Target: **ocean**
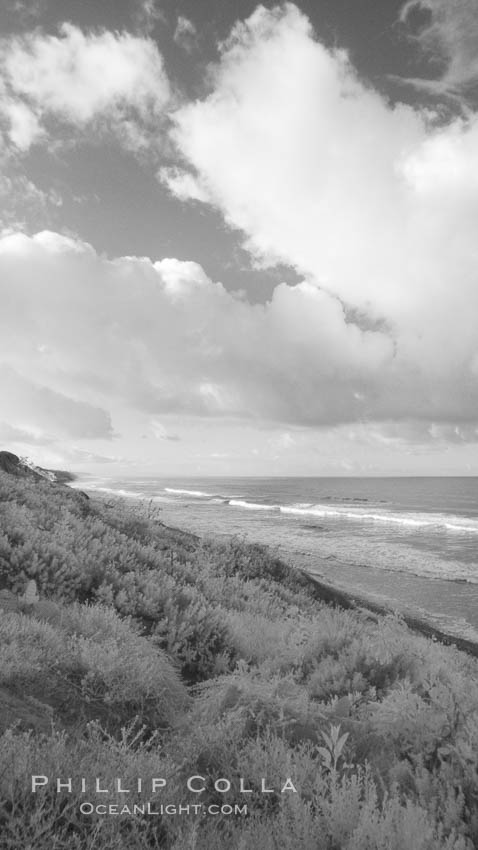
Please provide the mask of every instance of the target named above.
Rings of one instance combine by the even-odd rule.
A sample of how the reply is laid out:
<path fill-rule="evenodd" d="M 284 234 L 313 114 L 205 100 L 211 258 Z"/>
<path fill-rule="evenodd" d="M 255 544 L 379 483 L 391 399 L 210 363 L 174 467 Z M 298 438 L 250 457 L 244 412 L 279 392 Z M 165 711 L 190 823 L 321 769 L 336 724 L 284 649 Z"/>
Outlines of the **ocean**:
<path fill-rule="evenodd" d="M 478 477 L 316 478 L 168 478 L 139 478 L 82 479 L 75 483 L 77 487 L 154 501 L 163 522 L 205 535 L 237 535 L 251 542 L 264 543 L 272 547 L 283 557 L 315 574 L 330 585 L 385 605 L 393 610 L 424 618 L 452 634 L 478 641 Z"/>

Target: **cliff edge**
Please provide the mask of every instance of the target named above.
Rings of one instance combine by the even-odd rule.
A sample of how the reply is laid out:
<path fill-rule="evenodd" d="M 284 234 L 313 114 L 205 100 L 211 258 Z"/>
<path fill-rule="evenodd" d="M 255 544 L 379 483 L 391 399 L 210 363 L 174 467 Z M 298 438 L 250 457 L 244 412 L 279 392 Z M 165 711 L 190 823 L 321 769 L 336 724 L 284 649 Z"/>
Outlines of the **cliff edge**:
<path fill-rule="evenodd" d="M 67 483 L 75 480 L 76 476 L 69 472 L 61 470 L 48 470 L 37 466 L 9 451 L 0 451 L 0 470 L 17 477 L 33 479 L 34 480 L 48 480 L 57 483 Z"/>

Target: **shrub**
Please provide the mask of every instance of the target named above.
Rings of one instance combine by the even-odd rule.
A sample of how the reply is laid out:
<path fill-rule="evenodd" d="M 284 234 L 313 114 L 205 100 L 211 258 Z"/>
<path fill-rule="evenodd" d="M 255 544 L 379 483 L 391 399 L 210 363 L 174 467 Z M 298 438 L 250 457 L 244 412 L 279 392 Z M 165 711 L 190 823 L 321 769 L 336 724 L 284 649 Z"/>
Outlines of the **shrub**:
<path fill-rule="evenodd" d="M 92 848 L 100 843 L 106 850 L 161 846 L 167 848 L 313 848 L 320 850 L 469 850 L 478 844 L 478 719 L 478 665 L 474 659 L 413 634 L 395 617 L 372 619 L 357 611 L 342 611 L 320 603 L 311 584 L 267 549 L 240 541 L 204 541 L 161 524 L 152 506 L 118 500 L 83 499 L 69 489 L 44 482 L 21 481 L 0 472 L 0 585 L 21 594 L 32 577 L 40 590 L 40 602 L 0 619 L 0 683 L 8 695 L 49 706 L 53 719 L 69 731 L 41 738 L 50 721 L 44 717 L 35 737 L 10 731 L 0 741 L 0 756 L 8 766 L 1 818 L 10 847 Z M 252 793 L 252 808 L 247 818 L 151 821 L 81 820 L 66 799 L 48 793 L 32 802 L 21 785 L 22 770 L 40 764 L 42 758 L 52 774 L 101 775 L 147 775 L 149 770 L 168 770 L 170 791 L 180 800 L 186 775 L 245 776 L 256 785 L 265 774 L 275 784 L 283 774 L 296 776 L 298 795 Z M 141 727 L 122 735 L 121 726 L 137 715 Z M 205 800 L 218 801 L 218 793 L 209 787 Z M 104 728 L 85 723 L 100 716 Z M 330 725 L 341 728 L 333 740 Z M 153 736 L 160 730 L 161 748 Z"/>
<path fill-rule="evenodd" d="M 114 612 L 98 606 L 92 607 L 75 605 L 63 609 L 61 622 L 54 626 L 17 613 L 6 614 L 0 622 L 0 680 L 5 684 L 34 683 L 42 690 L 47 701 L 59 678 L 69 687 L 68 698 L 78 702 L 78 714 L 85 704 L 97 703 L 112 708 L 111 716 L 119 722 L 138 713 L 149 724 L 170 724 L 176 721 L 179 713 L 187 707 L 187 695 L 178 675 L 162 651 L 137 633 L 131 623 L 121 621 Z"/>

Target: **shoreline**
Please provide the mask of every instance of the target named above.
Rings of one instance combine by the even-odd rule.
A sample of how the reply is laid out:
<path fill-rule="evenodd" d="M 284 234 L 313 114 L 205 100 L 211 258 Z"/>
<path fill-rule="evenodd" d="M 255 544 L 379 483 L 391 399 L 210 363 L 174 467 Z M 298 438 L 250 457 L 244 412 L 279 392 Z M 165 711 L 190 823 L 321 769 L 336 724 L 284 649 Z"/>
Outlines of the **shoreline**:
<path fill-rule="evenodd" d="M 402 620 L 411 630 L 429 638 L 434 639 L 447 646 L 454 646 L 460 650 L 478 658 L 478 642 L 464 637 L 447 632 L 428 621 L 406 611 L 399 611 L 354 592 L 350 592 L 326 583 L 308 570 L 297 566 L 295 568 L 314 585 L 317 593 L 317 598 L 326 603 L 335 605 L 346 610 L 361 610 L 369 614 L 377 615 L 372 619 L 377 619 L 378 616 L 386 616 L 398 613 Z"/>
<path fill-rule="evenodd" d="M 314 595 L 318 600 L 344 609 L 361 611 L 374 618 L 398 614 L 405 624 L 414 632 L 448 646 L 452 646 L 478 659 L 478 641 L 440 626 L 424 615 L 408 610 L 403 606 L 392 606 L 356 591 L 343 588 L 326 581 L 321 576 L 298 563 L 292 550 L 279 553 L 280 558 L 290 570 L 295 570 L 314 586 Z M 116 499 L 131 505 L 148 503 L 148 497 L 106 492 L 92 488 L 89 492 L 100 500 Z M 193 533 L 180 525 L 172 524 L 158 520 L 164 527 L 181 534 L 203 541 L 208 536 L 214 538 L 235 536 L 227 533 Z M 248 540 L 248 544 L 264 546 L 271 552 L 271 546 L 258 540 Z M 70 489 L 80 489 L 80 482 L 77 480 Z M 81 489 L 88 491 L 87 482 L 81 482 Z"/>
<path fill-rule="evenodd" d="M 2 763 L 6 764 L 7 805 L 15 814 L 11 832 L 21 846 L 31 843 L 32 823 L 50 837 L 63 822 L 66 848 L 78 819 L 64 821 L 64 799 L 54 794 L 38 814 L 39 799 L 28 793 L 33 764 L 43 777 L 104 777 L 103 790 L 118 776 L 165 776 L 172 799 L 187 804 L 182 790 L 188 777 L 204 778 L 204 803 L 217 804 L 217 791 L 236 793 L 238 777 L 245 777 L 253 818 L 223 824 L 227 832 L 218 833 L 219 819 L 197 821 L 184 836 L 184 820 L 162 824 L 161 843 L 168 848 L 196 843 L 199 849 L 242 846 L 247 827 L 246 846 L 275 848 L 320 845 L 326 850 L 351 844 L 423 848 L 429 850 L 469 850 L 476 845 L 476 770 L 478 739 L 469 725 L 478 704 L 477 657 L 424 637 L 422 624 L 387 615 L 389 598 L 364 599 L 346 573 L 312 576 L 320 567 L 319 550 L 308 563 L 293 553 L 298 537 L 289 539 L 289 550 L 256 535 L 223 534 L 211 511 L 188 521 L 186 512 L 160 512 L 149 502 L 91 494 L 89 498 L 52 481 L 0 473 L 0 511 L 6 539 L 2 549 L 4 585 L 21 607 L 1 617 L 5 647 L 2 669 Z M 106 837 L 114 847 L 153 846 L 159 837 L 142 829 L 134 835 L 116 819 Z M 95 838 L 96 821 L 84 822 L 86 844 Z M 279 797 L 290 776 L 298 796 Z M 72 807 L 81 805 L 81 788 L 73 784 Z M 252 789 L 261 788 L 261 776 L 267 782 L 266 797 Z M 17 541 L 29 538 L 33 545 L 22 548 Z M 216 776 L 228 787 L 214 788 Z M 338 576 L 343 587 L 330 587 Z M 460 649 L 475 649 L 462 641 Z"/>

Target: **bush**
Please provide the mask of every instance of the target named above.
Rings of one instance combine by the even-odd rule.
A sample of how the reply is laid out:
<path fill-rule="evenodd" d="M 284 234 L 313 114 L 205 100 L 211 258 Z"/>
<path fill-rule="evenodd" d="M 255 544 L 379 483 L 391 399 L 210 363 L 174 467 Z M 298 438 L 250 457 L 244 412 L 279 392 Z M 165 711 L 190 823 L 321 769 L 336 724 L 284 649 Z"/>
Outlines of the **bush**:
<path fill-rule="evenodd" d="M 149 725 L 168 725 L 176 721 L 179 713 L 185 709 L 188 701 L 186 691 L 173 667 L 163 652 L 137 633 L 131 623 L 120 620 L 114 611 L 98 606 L 92 607 L 76 605 L 62 608 L 61 622 L 55 626 L 18 613 L 7 614 L 0 620 L 0 682 L 13 687 L 35 685 L 36 692 L 42 692 L 47 702 L 60 680 L 66 697 L 77 704 L 77 715 L 81 714 L 81 707 L 108 706 L 117 724 L 138 713 Z"/>
<path fill-rule="evenodd" d="M 478 719 L 478 664 L 474 659 L 413 634 L 394 616 L 373 621 L 359 611 L 343 611 L 321 604 L 308 581 L 265 548 L 240 541 L 204 541 L 161 524 L 152 505 L 80 498 L 74 491 L 45 482 L 26 481 L 0 473 L 0 585 L 22 594 L 29 579 L 36 579 L 41 601 L 0 619 L 0 684 L 7 698 L 51 708 L 51 720 L 64 730 L 42 737 L 49 726 L 43 714 L 34 736 L 12 729 L 0 739 L 0 756 L 4 769 L 1 821 L 9 848 L 140 848 L 294 848 L 333 850 L 467 850 L 478 845 Z M 167 770 L 169 792 L 184 802 L 184 779 L 193 773 L 254 783 L 248 818 L 152 819 L 80 819 L 76 807 L 78 799 L 46 794 L 34 800 L 25 791 L 24 776 L 31 772 L 74 775 L 147 776 Z M 288 775 L 295 777 L 298 795 L 260 794 L 261 776 L 275 784 Z M 202 800 L 216 802 L 220 796 L 209 784 Z M 140 725 L 121 733 L 121 728 L 136 716 Z M 343 739 L 343 752 L 326 756 Z"/>

